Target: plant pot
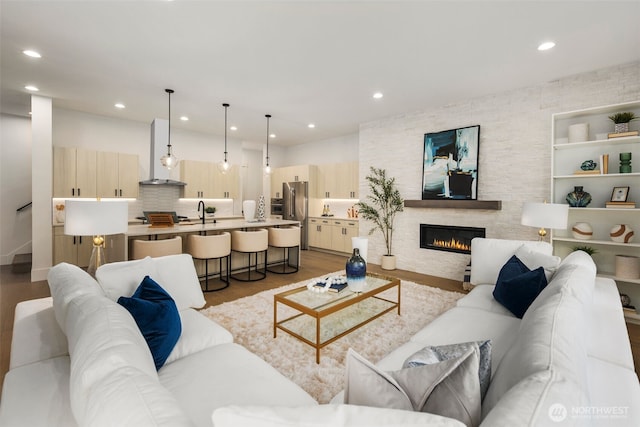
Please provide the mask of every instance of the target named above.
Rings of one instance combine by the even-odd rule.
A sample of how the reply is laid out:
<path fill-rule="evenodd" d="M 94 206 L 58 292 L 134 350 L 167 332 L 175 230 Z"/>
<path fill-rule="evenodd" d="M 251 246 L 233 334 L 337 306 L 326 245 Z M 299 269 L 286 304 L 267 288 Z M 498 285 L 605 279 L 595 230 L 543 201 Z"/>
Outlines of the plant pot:
<path fill-rule="evenodd" d="M 394 255 L 383 255 L 382 258 L 381 264 L 381 268 L 384 270 L 395 270 L 396 268 L 396 256 Z"/>
<path fill-rule="evenodd" d="M 629 131 L 629 124 L 628 122 L 626 123 L 616 123 L 614 126 L 614 132 L 617 133 L 625 133 Z"/>

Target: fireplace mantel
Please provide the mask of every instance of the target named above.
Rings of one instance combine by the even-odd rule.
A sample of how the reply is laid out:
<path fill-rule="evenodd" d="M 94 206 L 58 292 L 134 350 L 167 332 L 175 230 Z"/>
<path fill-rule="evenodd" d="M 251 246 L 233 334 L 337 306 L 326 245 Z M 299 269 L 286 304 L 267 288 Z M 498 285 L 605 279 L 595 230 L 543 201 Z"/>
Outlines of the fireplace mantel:
<path fill-rule="evenodd" d="M 450 199 L 434 200 L 404 200 L 404 207 L 419 208 L 436 208 L 459 209 L 473 209 L 496 210 L 501 210 L 502 201 L 498 200 L 494 201 L 490 200 L 472 200 Z"/>

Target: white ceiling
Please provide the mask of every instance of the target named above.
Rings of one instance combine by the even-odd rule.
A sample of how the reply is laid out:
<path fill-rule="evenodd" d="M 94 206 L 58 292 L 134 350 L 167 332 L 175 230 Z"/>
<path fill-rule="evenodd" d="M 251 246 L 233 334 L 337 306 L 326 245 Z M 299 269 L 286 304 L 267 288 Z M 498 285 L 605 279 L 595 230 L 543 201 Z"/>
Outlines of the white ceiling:
<path fill-rule="evenodd" d="M 229 124 L 240 128 L 228 137 L 253 142 L 266 141 L 266 112 L 272 115 L 270 130 L 278 136 L 272 143 L 284 145 L 299 144 L 357 132 L 360 123 L 530 85 L 640 59 L 640 0 L 630 1 L 330 1 L 94 1 L 1 1 L 1 111 L 10 114 L 28 115 L 30 94 L 23 87 L 30 83 L 40 88 L 39 94 L 53 98 L 56 107 L 150 123 L 156 117 L 167 118 L 167 88 L 172 88 L 172 126 L 220 136 L 224 131 L 224 102 L 230 103 Z M 558 43 L 552 51 L 538 52 L 536 46 L 547 39 Z M 43 54 L 41 59 L 29 58 L 20 52 L 32 48 Z M 375 90 L 385 93 L 382 100 L 371 99 Z M 115 102 L 127 104 L 125 110 L 114 109 Z M 182 114 L 191 118 L 186 124 L 176 119 Z M 306 128 L 310 122 L 317 124 L 315 129 Z"/>

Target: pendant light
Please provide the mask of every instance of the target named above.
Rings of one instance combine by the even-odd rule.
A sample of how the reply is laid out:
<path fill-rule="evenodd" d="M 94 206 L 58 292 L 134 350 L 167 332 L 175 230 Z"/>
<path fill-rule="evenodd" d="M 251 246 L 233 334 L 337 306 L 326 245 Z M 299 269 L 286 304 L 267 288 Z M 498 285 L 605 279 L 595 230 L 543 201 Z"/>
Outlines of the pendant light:
<path fill-rule="evenodd" d="M 161 164 L 169 170 L 173 169 L 178 163 L 178 159 L 172 154 L 170 137 L 171 133 L 171 95 L 175 91 L 171 89 L 165 89 L 165 91 L 168 95 L 169 99 L 168 106 L 168 138 L 167 153 L 161 157 Z"/>
<path fill-rule="evenodd" d="M 222 104 L 225 110 L 225 119 L 224 142 L 224 160 L 217 165 L 219 169 L 222 174 L 226 174 L 230 169 L 231 165 L 228 161 L 227 156 L 228 152 L 227 151 L 227 108 L 230 106 L 227 102 Z"/>
<path fill-rule="evenodd" d="M 271 172 L 271 168 L 269 162 L 270 158 L 269 157 L 269 121 L 271 117 L 271 115 L 267 114 L 265 116 L 267 120 L 267 124 L 266 145 L 266 161 L 264 170 L 265 174 L 269 175 Z"/>

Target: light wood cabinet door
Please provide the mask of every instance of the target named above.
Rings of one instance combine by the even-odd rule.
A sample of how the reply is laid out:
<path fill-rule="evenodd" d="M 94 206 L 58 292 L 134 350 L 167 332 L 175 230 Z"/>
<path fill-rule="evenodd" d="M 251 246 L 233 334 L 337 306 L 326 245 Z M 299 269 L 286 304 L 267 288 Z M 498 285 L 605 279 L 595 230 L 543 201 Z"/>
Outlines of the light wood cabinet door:
<path fill-rule="evenodd" d="M 271 198 L 282 198 L 283 196 L 282 190 L 283 186 L 284 178 L 284 173 L 283 168 L 276 168 L 272 170 L 271 179 Z"/>
<path fill-rule="evenodd" d="M 139 194 L 139 159 L 137 155 L 132 154 L 118 153 L 118 197 L 133 198 L 137 198 Z"/>
<path fill-rule="evenodd" d="M 93 247 L 92 238 L 89 236 L 72 236 L 64 234 L 64 227 L 54 227 L 53 252 L 53 259 L 54 265 L 61 262 L 65 262 L 76 265 L 80 267 L 88 267 Z"/>
<path fill-rule="evenodd" d="M 81 197 L 97 197 L 96 166 L 96 152 L 92 150 L 87 150 L 68 147 L 60 147 L 54 146 L 53 151 L 53 196 L 62 198 Z"/>
<path fill-rule="evenodd" d="M 348 183 L 348 198 L 359 199 L 359 162 L 349 162 L 347 168 L 348 166 L 348 177 L 347 175 Z"/>
<path fill-rule="evenodd" d="M 87 150 L 78 148 L 76 151 L 76 179 L 77 193 L 76 197 L 97 197 L 97 177 L 96 170 L 97 152 L 92 150 Z"/>
<path fill-rule="evenodd" d="M 213 192 L 214 192 L 210 177 L 210 171 L 213 167 L 212 163 L 189 160 L 181 161 L 180 179 L 187 184 L 184 188 L 184 198 L 204 198 L 206 197 L 213 198 Z"/>
<path fill-rule="evenodd" d="M 308 242 L 309 246 L 314 247 L 320 247 L 321 243 L 321 229 L 320 220 L 311 218 L 309 221 L 308 230 Z"/>
<path fill-rule="evenodd" d="M 239 194 L 239 169 L 237 165 L 233 165 L 229 171 L 226 174 L 222 175 L 222 198 L 228 198 L 233 199 L 238 198 Z"/>
<path fill-rule="evenodd" d="M 118 175 L 118 153 L 104 152 L 99 152 L 97 155 L 96 173 L 97 177 L 97 197 L 108 198 L 118 197 L 119 182 Z"/>
<path fill-rule="evenodd" d="M 329 220 L 320 220 L 320 241 L 318 247 L 326 249 L 332 249 L 332 242 L 333 228 Z"/>

